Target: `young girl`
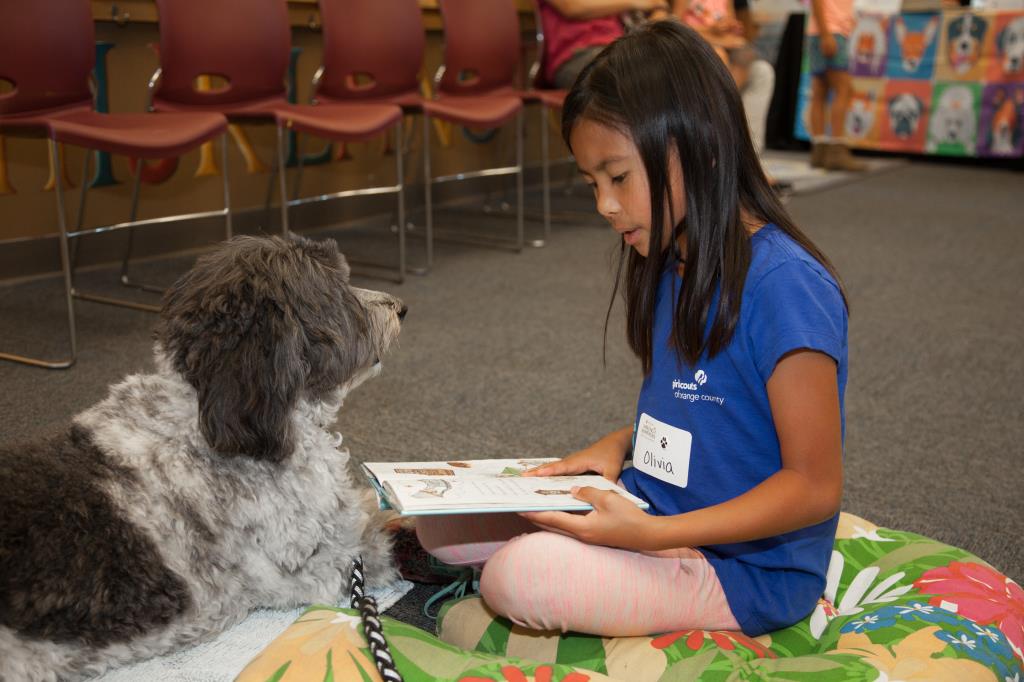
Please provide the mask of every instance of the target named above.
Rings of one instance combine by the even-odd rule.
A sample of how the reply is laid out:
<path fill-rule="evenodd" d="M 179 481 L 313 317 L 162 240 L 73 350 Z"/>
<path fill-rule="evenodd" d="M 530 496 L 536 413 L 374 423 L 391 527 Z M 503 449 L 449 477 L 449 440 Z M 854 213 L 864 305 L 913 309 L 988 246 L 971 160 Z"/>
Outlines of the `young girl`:
<path fill-rule="evenodd" d="M 588 448 L 534 471 L 537 476 L 597 472 L 651 503 L 647 513 L 615 494 L 584 487 L 573 493 L 595 507 L 585 515 L 557 512 L 469 517 L 420 517 L 418 531 L 423 546 L 444 562 L 462 564 L 485 563 L 480 584 L 481 594 L 491 609 L 529 628 L 570 630 L 608 636 L 642 635 L 681 629 L 740 629 L 752 636 L 787 626 L 810 614 L 823 591 L 842 492 L 843 396 L 847 373 L 847 313 L 844 295 L 830 262 L 794 224 L 769 187 L 748 136 L 739 95 L 726 67 L 697 32 L 673 22 L 658 22 L 617 40 L 582 72 L 565 102 L 562 131 L 603 215 L 623 240 L 619 272 L 627 303 L 627 337 L 645 372 L 633 426 L 614 431 Z"/>

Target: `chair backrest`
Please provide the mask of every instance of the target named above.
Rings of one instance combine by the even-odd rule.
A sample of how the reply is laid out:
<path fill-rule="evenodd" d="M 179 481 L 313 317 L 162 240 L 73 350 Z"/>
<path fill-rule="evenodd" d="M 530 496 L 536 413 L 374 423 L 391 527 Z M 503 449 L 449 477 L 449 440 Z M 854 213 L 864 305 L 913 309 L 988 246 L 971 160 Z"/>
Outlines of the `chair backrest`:
<path fill-rule="evenodd" d="M 4 116 L 92 104 L 92 96 L 89 86 L 89 76 L 95 61 L 95 40 L 91 3 L 87 0 L 33 0 L 26 2 L 2 0 L 0 4 L 0 79 L 12 84 L 0 89 L 0 116 Z"/>
<path fill-rule="evenodd" d="M 444 60 L 445 70 L 439 88 L 442 93 L 457 94 L 471 94 L 508 86 L 515 86 L 521 55 L 520 25 L 515 0 L 438 0 L 444 26 Z"/>
<path fill-rule="evenodd" d="M 425 35 L 419 0 L 319 0 L 323 42 L 323 75 L 315 94 L 335 99 L 369 99 L 418 90 L 425 45 Z"/>
<path fill-rule="evenodd" d="M 156 0 L 159 16 L 160 39 L 159 48 L 161 76 L 153 102 L 212 109 L 286 96 L 285 80 L 290 57 L 291 42 L 286 0 Z M 223 78 L 226 84 L 210 90 L 198 90 L 197 77 L 206 75 Z"/>

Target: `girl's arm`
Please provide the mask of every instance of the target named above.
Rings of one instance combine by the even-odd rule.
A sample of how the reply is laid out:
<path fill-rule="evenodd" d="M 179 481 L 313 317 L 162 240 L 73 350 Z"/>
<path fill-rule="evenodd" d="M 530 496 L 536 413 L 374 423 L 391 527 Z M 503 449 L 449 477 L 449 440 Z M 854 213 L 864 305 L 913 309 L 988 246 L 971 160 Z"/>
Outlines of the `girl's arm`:
<path fill-rule="evenodd" d="M 670 517 L 650 516 L 614 493 L 582 488 L 576 496 L 594 505 L 594 511 L 582 516 L 557 511 L 523 515 L 543 528 L 568 534 L 590 543 L 646 551 L 747 541 L 774 536 L 822 522 L 838 512 L 842 490 L 842 449 L 838 386 L 835 361 L 823 353 L 801 349 L 782 358 L 768 381 L 767 389 L 782 456 L 782 469 L 742 495 L 714 506 Z"/>
<path fill-rule="evenodd" d="M 547 0 L 556 10 L 566 18 L 580 20 L 599 18 L 618 14 L 622 12 L 633 10 L 650 11 L 658 9 L 668 10 L 669 6 L 667 0 Z"/>

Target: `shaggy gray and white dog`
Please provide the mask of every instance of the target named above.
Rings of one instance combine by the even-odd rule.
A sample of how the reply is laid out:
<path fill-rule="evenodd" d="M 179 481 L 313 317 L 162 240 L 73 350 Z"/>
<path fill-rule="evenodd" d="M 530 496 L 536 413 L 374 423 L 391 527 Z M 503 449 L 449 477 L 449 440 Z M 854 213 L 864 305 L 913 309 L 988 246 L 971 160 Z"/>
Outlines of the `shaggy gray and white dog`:
<path fill-rule="evenodd" d="M 132 375 L 110 389 L 109 397 L 75 417 L 66 434 L 48 442 L 0 452 L 0 681 L 69 679 L 99 673 L 111 666 L 163 653 L 210 637 L 244 618 L 255 607 L 288 607 L 311 602 L 337 603 L 345 594 L 353 558 L 362 555 L 369 584 L 383 584 L 396 578 L 383 519 L 351 479 L 340 436 L 328 431 L 348 391 L 379 371 L 379 360 L 398 335 L 405 306 L 392 295 L 351 287 L 348 267 L 333 242 L 238 237 L 203 258 L 167 292 L 156 334 L 156 373 Z"/>

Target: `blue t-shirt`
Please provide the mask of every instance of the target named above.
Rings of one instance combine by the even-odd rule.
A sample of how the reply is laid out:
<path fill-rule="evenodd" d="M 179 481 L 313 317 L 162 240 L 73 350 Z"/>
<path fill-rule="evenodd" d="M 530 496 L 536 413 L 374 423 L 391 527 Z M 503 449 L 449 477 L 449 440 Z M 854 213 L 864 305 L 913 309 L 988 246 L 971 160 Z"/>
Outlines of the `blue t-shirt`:
<path fill-rule="evenodd" d="M 847 312 L 837 283 L 822 265 L 775 225 L 766 225 L 751 237 L 752 257 L 741 299 L 740 316 L 729 344 L 711 360 L 705 352 L 692 367 L 670 345 L 672 320 L 681 280 L 674 267 L 667 268 L 659 286 L 654 323 L 652 371 L 643 383 L 638 400 L 637 425 L 643 415 L 691 434 L 685 487 L 666 482 L 633 466 L 622 473 L 625 488 L 649 502 L 652 514 L 674 515 L 718 504 L 748 491 L 781 469 L 780 445 L 771 414 L 766 384 L 781 356 L 799 348 L 824 352 L 837 362 L 840 407 L 845 434 L 844 392 L 847 380 Z M 839 514 L 820 524 L 763 540 L 699 547 L 715 569 L 733 613 L 745 633 L 753 636 L 788 626 L 809 615 L 823 592 Z M 717 291 L 709 313 L 709 328 L 717 307 Z"/>

